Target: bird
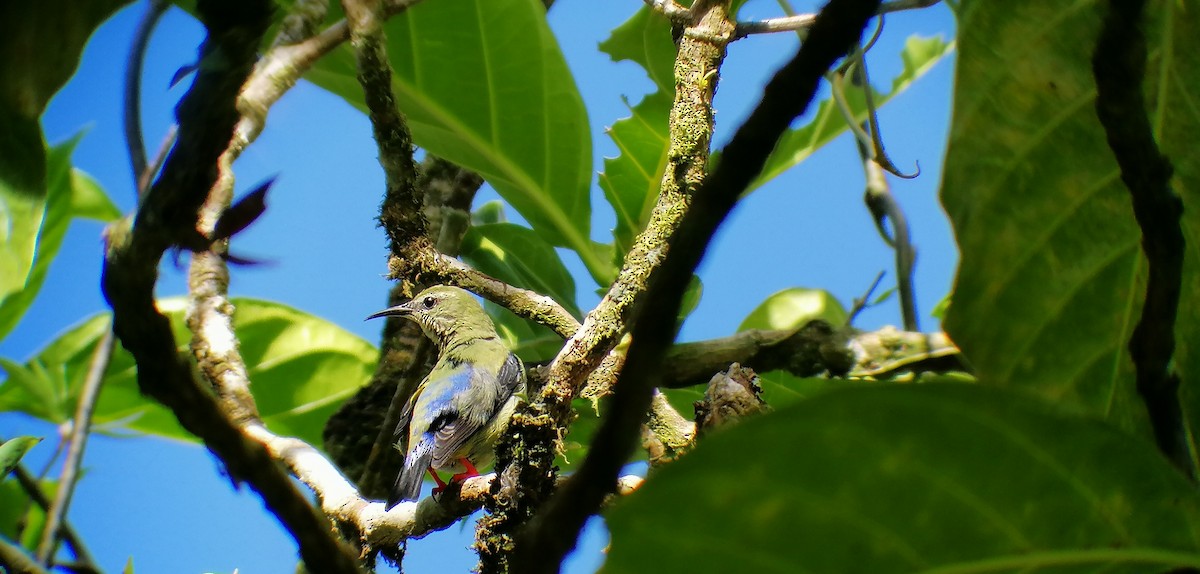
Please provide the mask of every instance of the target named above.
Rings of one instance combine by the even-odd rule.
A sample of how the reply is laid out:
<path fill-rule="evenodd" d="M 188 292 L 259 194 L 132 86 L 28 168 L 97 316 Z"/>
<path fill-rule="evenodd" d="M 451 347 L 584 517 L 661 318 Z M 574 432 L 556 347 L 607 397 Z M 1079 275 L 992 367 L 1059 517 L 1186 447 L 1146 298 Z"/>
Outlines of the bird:
<path fill-rule="evenodd" d="M 454 473 L 449 482 L 457 482 L 479 474 L 478 469 L 492 463 L 496 443 L 503 434 L 525 391 L 526 377 L 523 363 L 505 344 L 498 334 L 491 319 L 479 303 L 469 292 L 455 286 L 435 285 L 420 292 L 409 301 L 370 315 L 367 319 L 394 316 L 414 320 L 438 347 L 438 358 L 432 370 L 422 381 L 404 407 L 396 431 L 396 437 L 408 436 L 404 464 L 395 481 L 386 506 L 388 511 L 400 502 L 417 500 L 424 472 L 428 470 L 437 484 L 436 495 L 448 485 L 436 474 L 439 470 Z M 396 449 L 404 446 L 397 440 Z"/>

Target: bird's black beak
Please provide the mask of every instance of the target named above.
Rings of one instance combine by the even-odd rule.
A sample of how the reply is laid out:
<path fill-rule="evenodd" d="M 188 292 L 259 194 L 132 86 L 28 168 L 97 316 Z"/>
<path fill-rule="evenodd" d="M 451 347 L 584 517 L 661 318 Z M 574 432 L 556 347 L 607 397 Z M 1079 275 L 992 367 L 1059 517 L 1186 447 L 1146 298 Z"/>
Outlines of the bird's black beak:
<path fill-rule="evenodd" d="M 373 314 L 365 318 L 364 320 L 368 320 L 383 317 L 398 316 L 396 317 L 408 316 L 412 314 L 412 311 L 406 303 L 392 307 Z"/>

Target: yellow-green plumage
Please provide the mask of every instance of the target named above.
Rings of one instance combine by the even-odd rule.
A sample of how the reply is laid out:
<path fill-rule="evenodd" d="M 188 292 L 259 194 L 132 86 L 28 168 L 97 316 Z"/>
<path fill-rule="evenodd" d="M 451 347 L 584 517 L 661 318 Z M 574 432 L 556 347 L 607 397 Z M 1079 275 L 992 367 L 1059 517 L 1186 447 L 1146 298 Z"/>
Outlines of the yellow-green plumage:
<path fill-rule="evenodd" d="M 525 373 L 521 362 L 500 339 L 490 318 L 476 300 L 466 291 L 452 286 L 434 286 L 423 291 L 407 303 L 379 312 L 369 317 L 402 316 L 416 321 L 439 348 L 438 360 L 430 374 L 423 380 L 405 407 L 396 435 L 407 432 L 408 444 L 404 466 L 397 479 L 387 505 L 389 509 L 402 500 L 416 500 L 425 469 L 462 473 L 467 470 L 464 459 L 476 467 L 486 466 L 493 460 L 495 443 L 504 431 L 524 389 Z"/>

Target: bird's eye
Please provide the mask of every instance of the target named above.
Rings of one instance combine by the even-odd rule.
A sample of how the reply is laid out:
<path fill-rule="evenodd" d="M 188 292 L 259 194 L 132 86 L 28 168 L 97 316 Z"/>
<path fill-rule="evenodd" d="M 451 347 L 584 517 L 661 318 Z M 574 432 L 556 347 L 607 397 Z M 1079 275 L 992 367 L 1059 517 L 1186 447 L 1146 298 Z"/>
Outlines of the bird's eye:
<path fill-rule="evenodd" d="M 432 296 L 428 296 L 422 300 L 422 304 L 425 309 L 432 309 L 436 301 L 436 299 Z"/>

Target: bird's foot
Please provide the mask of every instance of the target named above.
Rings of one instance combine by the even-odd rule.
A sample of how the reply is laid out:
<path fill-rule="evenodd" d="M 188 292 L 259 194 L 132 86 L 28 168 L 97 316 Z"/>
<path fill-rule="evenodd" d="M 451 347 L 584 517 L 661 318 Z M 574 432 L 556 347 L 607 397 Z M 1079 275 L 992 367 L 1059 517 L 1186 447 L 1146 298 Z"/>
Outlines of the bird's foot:
<path fill-rule="evenodd" d="M 461 473 L 453 475 L 451 478 L 451 482 L 461 482 L 472 477 L 479 476 L 479 473 L 475 466 L 471 462 L 471 461 L 465 458 L 461 458 L 460 463 L 465 467 L 465 471 Z"/>

